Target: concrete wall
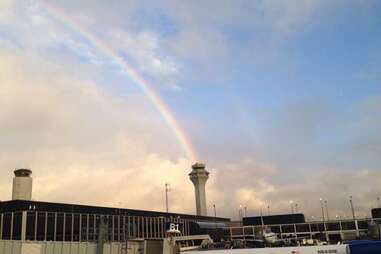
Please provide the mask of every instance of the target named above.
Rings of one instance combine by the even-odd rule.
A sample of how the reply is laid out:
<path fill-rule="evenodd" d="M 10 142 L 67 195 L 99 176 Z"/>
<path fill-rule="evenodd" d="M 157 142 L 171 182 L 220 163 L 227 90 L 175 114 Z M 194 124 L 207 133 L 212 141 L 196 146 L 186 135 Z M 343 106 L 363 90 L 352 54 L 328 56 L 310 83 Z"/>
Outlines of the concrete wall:
<path fill-rule="evenodd" d="M 218 250 L 213 250 L 212 253 L 215 254 L 273 254 L 288 254 L 292 253 L 305 254 L 328 253 L 343 254 L 350 254 L 350 252 L 347 245 L 327 245 L 325 246 L 319 246 L 297 247 L 291 247 L 269 248 L 247 249 Z M 204 254 L 206 251 L 191 251 L 185 253 L 189 254 Z M 363 254 L 368 254 L 364 252 Z"/>
<path fill-rule="evenodd" d="M 32 198 L 32 187 L 33 179 L 30 177 L 16 177 L 14 178 L 13 179 L 12 196 L 12 200 L 31 200 Z"/>
<path fill-rule="evenodd" d="M 145 254 L 158 254 L 162 252 L 163 252 L 163 241 L 159 240 L 146 240 L 144 243 L 144 248 Z"/>
<path fill-rule="evenodd" d="M 95 243 L 63 242 L 32 242 L 12 241 L 0 240 L 0 254 L 97 254 L 97 246 Z M 122 254 L 122 243 L 105 243 L 104 245 L 103 254 Z"/>
<path fill-rule="evenodd" d="M 3 254 L 21 254 L 21 247 L 22 245 L 20 241 L 4 241 L 0 240 L 0 253 Z"/>

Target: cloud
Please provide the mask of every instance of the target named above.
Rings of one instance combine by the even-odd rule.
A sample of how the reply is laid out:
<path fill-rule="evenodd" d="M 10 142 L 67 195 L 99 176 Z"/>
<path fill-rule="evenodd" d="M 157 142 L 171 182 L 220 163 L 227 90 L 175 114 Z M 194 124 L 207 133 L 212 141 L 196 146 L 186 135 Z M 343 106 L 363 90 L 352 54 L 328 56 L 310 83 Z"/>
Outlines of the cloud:
<path fill-rule="evenodd" d="M 279 38 L 286 39 L 296 33 L 301 31 L 305 28 L 320 22 L 322 21 L 318 19 L 319 12 L 321 12 L 323 7 L 327 7 L 329 5 L 328 1 L 305 1 L 301 2 L 289 1 L 278 1 L 274 2 L 264 1 L 262 3 L 262 8 L 266 14 L 265 21 L 272 29 L 271 29 L 274 35 Z"/>
<path fill-rule="evenodd" d="M 209 202 L 215 203 L 219 212 L 234 219 L 238 218 L 238 210 L 240 206 L 246 207 L 248 216 L 259 216 L 261 208 L 264 214 L 268 214 L 268 206 L 271 214 L 281 214 L 291 212 L 290 203 L 291 200 L 298 205 L 298 212 L 305 213 L 307 221 L 312 215 L 316 218 L 321 218 L 320 205 L 320 197 L 327 201 L 331 220 L 337 215 L 342 217 L 351 218 L 351 212 L 349 202 L 349 196 L 353 196 L 353 201 L 355 208 L 356 215 L 362 217 L 369 217 L 371 209 L 377 206 L 376 198 L 381 189 L 378 184 L 381 180 L 381 171 L 377 170 L 360 169 L 354 172 L 349 172 L 345 169 L 335 168 L 328 168 L 322 169 L 318 172 L 307 172 L 294 181 L 280 182 L 276 178 L 281 174 L 288 174 L 270 165 L 260 163 L 252 159 L 249 159 L 229 165 L 219 165 L 213 172 L 211 181 L 208 186 Z M 289 174 L 294 174 L 291 170 Z M 211 214 L 214 212 L 210 209 Z"/>
<path fill-rule="evenodd" d="M 160 52 L 160 47 L 163 43 L 155 32 L 146 30 L 138 33 L 129 32 L 119 29 L 113 29 L 108 32 L 108 37 L 103 41 L 111 45 L 118 52 L 125 56 L 127 62 L 135 64 L 141 73 L 158 82 L 159 85 L 165 87 L 171 87 L 175 86 L 177 81 L 180 77 L 179 66 L 171 56 L 161 53 Z"/>
<path fill-rule="evenodd" d="M 157 114 L 141 95 L 135 94 L 122 98 L 110 93 L 94 81 L 77 79 L 71 76 L 61 68 L 57 68 L 37 55 L 18 52 L 0 51 L 0 65 L 1 69 L 0 82 L 0 130 L 2 134 L 0 149 L 1 199 L 9 199 L 11 191 L 11 170 L 20 167 L 29 167 L 34 171 L 35 185 L 34 198 L 39 200 L 117 205 L 120 201 L 130 208 L 163 209 L 161 190 L 165 182 L 170 182 L 179 196 L 173 196 L 172 207 L 174 211 L 190 211 L 192 202 L 183 202 L 183 198 L 192 199 L 191 183 L 183 184 L 192 163 L 185 159 L 173 136 Z"/>
<path fill-rule="evenodd" d="M 227 79 L 218 75 L 219 70 L 229 76 L 232 68 L 230 62 L 238 57 L 244 60 L 249 52 L 242 52 L 242 48 L 250 47 L 250 61 L 258 59 L 255 63 L 259 64 L 277 51 L 274 47 L 278 47 L 280 37 L 282 42 L 312 23 L 317 20 L 314 15 L 319 11 L 322 3 L 314 1 L 306 1 L 302 3 L 291 1 L 279 1 L 275 3 L 266 1 L 247 2 L 238 0 L 233 3 L 226 1 L 191 2 L 165 1 L 159 4 L 152 1 L 145 1 L 111 2 L 106 9 L 101 1 L 93 1 L 90 6 L 87 2 L 67 1 L 53 6 L 77 24 L 84 30 L 90 31 L 120 54 L 124 56 L 144 74 L 163 86 L 172 88 L 185 83 L 183 78 L 192 79 L 199 77 L 203 80 L 216 80 L 220 83 Z M 67 35 L 62 36 L 55 36 L 54 40 L 63 40 L 62 44 L 67 45 L 77 54 L 91 59 L 95 64 L 102 60 L 96 58 L 88 45 L 79 44 L 77 40 L 71 40 L 72 34 Z M 43 8 L 34 8 L 34 21 L 46 19 L 43 15 Z M 50 19 L 47 23 L 53 23 L 65 31 L 60 23 Z M 234 37 L 242 38 L 241 42 L 235 41 Z M 191 72 L 198 72 L 197 77 Z M 192 71 L 189 70 L 188 66 L 192 66 Z"/>
<path fill-rule="evenodd" d="M 164 182 L 171 183 L 170 210 L 178 212 L 194 212 L 193 186 L 187 177 L 192 162 L 186 160 L 172 133 L 145 97 L 135 91 L 125 90 L 119 94 L 113 83 L 115 79 L 126 87 L 133 86 L 130 81 L 110 74 L 107 58 L 78 31 L 49 16 L 39 4 L 26 5 L 22 2 L 2 1 L 0 5 L 0 23 L 4 35 L 0 39 L 0 134 L 0 199 L 9 199 L 11 191 L 11 170 L 18 167 L 32 167 L 35 184 L 34 198 L 41 200 L 105 205 L 144 209 L 164 210 Z M 218 216 L 237 217 L 239 205 L 247 206 L 249 215 L 258 215 L 260 208 L 269 205 L 272 213 L 284 213 L 290 210 L 289 199 L 298 202 L 301 212 L 319 217 L 319 198 L 327 198 L 332 214 L 348 214 L 348 196 L 353 194 L 357 212 L 366 213 L 373 204 L 381 179 L 379 171 L 380 138 L 379 131 L 379 98 L 374 98 L 355 110 L 332 113 L 325 101 L 299 102 L 271 116 L 276 128 L 265 126 L 266 131 L 256 133 L 263 140 L 270 140 L 269 144 L 259 144 L 258 152 L 235 149 L 246 137 L 234 141 L 239 134 L 214 136 L 208 124 L 200 125 L 200 130 L 211 136 L 203 140 L 205 148 L 212 139 L 219 139 L 218 145 L 230 152 L 228 160 L 223 154 L 214 154 L 214 162 L 206 162 L 211 175 L 207 185 L 208 214 L 212 214 L 212 204 L 216 204 Z M 81 28 L 97 36 L 147 77 L 163 86 L 176 87 L 178 81 L 186 78 L 187 85 L 199 84 L 226 83 L 234 69 L 249 65 L 252 70 L 272 58 L 279 60 L 277 49 L 307 29 L 312 29 L 323 20 L 325 10 L 332 10 L 331 1 L 256 1 L 224 1 L 192 2 L 166 1 L 159 4 L 151 1 L 111 1 L 106 9 L 103 1 L 67 1 L 56 7 L 81 24 Z M 334 138 L 337 143 L 328 147 L 323 143 Z M 287 66 L 292 65 L 292 59 L 286 58 Z M 260 156 L 267 149 L 265 159 Z"/>
<path fill-rule="evenodd" d="M 138 95 L 132 95 L 126 100 L 108 92 L 93 81 L 76 79 L 35 55 L 27 56 L 16 52 L 8 53 L 0 50 L 1 83 L 0 102 L 0 130 L 3 136 L 0 148 L 1 199 L 9 199 L 11 191 L 11 170 L 18 167 L 31 167 L 34 173 L 34 199 L 57 202 L 79 203 L 156 210 L 164 210 L 164 183 L 169 182 L 171 186 L 170 199 L 170 210 L 176 212 L 194 213 L 194 189 L 188 178 L 191 162 L 183 158 L 175 144 L 175 149 L 169 149 L 164 144 L 171 140 L 170 135 Z M 269 205 L 272 213 L 283 213 L 289 211 L 289 200 L 294 200 L 299 206 L 300 211 L 305 212 L 307 216 L 319 217 L 319 197 L 327 199 L 332 215 L 348 215 L 348 196 L 352 195 L 359 215 L 367 213 L 375 200 L 374 193 L 379 193 L 380 172 L 372 169 L 349 173 L 343 169 L 321 169 L 319 173 L 306 172 L 295 181 L 282 182 L 276 179 L 286 172 L 270 163 L 259 162 L 252 157 L 234 163 L 210 165 L 208 169 L 212 174 L 207 184 L 207 195 L 209 214 L 213 214 L 211 204 L 216 204 L 218 216 L 237 217 L 239 205 L 247 206 L 248 215 L 257 215 L 261 207 L 265 209 Z M 375 104 L 371 102 L 365 106 L 374 109 Z"/>
<path fill-rule="evenodd" d="M 328 169 L 314 174 L 311 173 L 304 177 L 304 181 L 297 184 L 286 184 L 278 188 L 277 192 L 272 193 L 269 197 L 272 201 L 273 206 L 278 209 L 288 210 L 287 204 L 288 200 L 293 200 L 299 204 L 299 210 L 308 216 L 321 217 L 319 210 L 320 204 L 319 199 L 322 198 L 328 201 L 329 210 L 331 215 L 331 220 L 336 215 L 349 218 L 351 214 L 349 202 L 349 196 L 353 196 L 356 213 L 361 217 L 370 216 L 370 209 L 376 207 L 377 194 L 381 191 L 377 184 L 381 179 L 381 172 L 373 169 L 373 171 L 364 169 L 351 173 L 344 169 Z"/>
<path fill-rule="evenodd" d="M 9 10 L 11 8 L 12 8 L 14 1 L 12 0 L 3 0 L 2 2 L 1 0 L 0 7 L 0 11 Z"/>
<path fill-rule="evenodd" d="M 309 1 L 297 2 L 288 0 L 276 1 L 222 1 L 193 2 L 165 1 L 159 2 L 144 0 L 142 1 L 111 1 L 106 9 L 102 1 L 83 2 L 69 1 L 54 4 L 53 7 L 59 10 L 83 29 L 89 31 L 124 57 L 145 75 L 162 88 L 176 88 L 200 83 L 205 84 L 215 83 L 224 85 L 232 79 L 235 74 L 235 70 L 244 66 L 251 66 L 254 71 L 264 65 L 270 65 L 272 70 L 278 62 L 282 62 L 279 66 L 292 66 L 292 60 L 289 55 L 285 55 L 283 50 L 293 38 L 307 30 L 313 29 L 325 22 L 331 21 L 327 13 L 337 16 L 335 11 L 343 9 L 345 5 L 343 1 Z M 67 38 L 66 44 L 77 54 L 89 59 L 96 64 L 104 63 L 87 45 L 78 45 L 78 40 L 75 44 Z M 348 1 L 361 11 L 367 4 L 355 4 L 356 1 Z M 61 30 L 65 30 L 62 25 L 57 22 L 56 26 L 61 26 Z"/>
<path fill-rule="evenodd" d="M 192 185 L 187 178 L 186 172 L 189 167 L 189 161 L 182 159 L 175 162 L 163 159 L 154 154 L 144 157 L 144 161 L 134 167 L 125 162 L 125 167 L 118 168 L 113 165 L 87 165 L 77 159 L 72 165 L 66 166 L 62 170 L 57 169 L 53 172 L 48 170 L 39 171 L 35 178 L 35 193 L 34 198 L 38 200 L 52 200 L 52 193 L 55 193 L 54 197 L 54 201 L 95 205 L 134 208 L 150 210 L 165 210 L 165 199 L 164 184 L 167 182 L 171 184 L 171 193 L 169 193 L 170 211 L 194 213 L 193 202 L 188 202 L 193 199 Z M 57 171 L 62 171 L 58 175 Z M 66 190 L 69 186 L 70 191 Z"/>
<path fill-rule="evenodd" d="M 36 2 L 32 1 L 27 4 L 20 2 L 15 2 L 3 10 L 7 14 L 5 19 L 0 19 L 0 25 L 2 28 L 2 40 L 0 39 L 4 46 L 11 49 L 21 49 L 26 52 L 35 53 L 37 52 L 42 55 L 52 58 L 58 55 L 62 55 L 73 60 L 89 62 L 93 64 L 102 64 L 104 61 L 101 56 L 96 54 L 95 48 L 78 35 L 74 33 L 69 29 L 64 29 L 62 24 L 58 20 L 51 18 Z"/>
<path fill-rule="evenodd" d="M 190 180 L 184 181 L 190 168 L 191 162 L 187 161 L 172 132 L 145 96 L 136 91 L 120 96 L 96 78 L 97 69 L 87 69 L 86 74 L 78 75 L 80 71 L 86 69 L 74 56 L 82 56 L 90 60 L 100 59 L 92 47 L 79 36 L 67 30 L 54 20 L 48 18 L 37 5 L 18 9 L 6 9 L 13 22 L 7 19 L 6 35 L 13 40 L 0 51 L 0 130 L 3 138 L 0 147 L 1 200 L 10 199 L 12 170 L 19 167 L 31 167 L 35 181 L 34 198 L 38 200 L 109 205 L 118 205 L 121 201 L 126 207 L 164 210 L 162 190 L 165 182 L 169 182 L 178 195 L 171 196 L 171 209 L 178 212 L 193 211 L 192 202 L 183 202 L 193 198 Z M 149 34 L 143 34 L 135 40 L 146 44 L 148 52 L 141 47 L 140 57 L 150 53 L 156 46 L 154 37 L 152 44 L 147 40 L 151 38 Z M 72 53 L 73 58 L 67 58 L 67 51 L 59 52 L 62 45 Z M 56 62 L 55 56 L 65 56 L 64 61 Z M 19 19 L 16 14 L 21 11 Z M 12 46 L 19 43 L 19 47 Z"/>
<path fill-rule="evenodd" d="M 238 213 L 238 209 L 240 205 L 246 206 L 249 209 L 254 210 L 265 203 L 265 196 L 269 193 L 275 191 L 275 187 L 271 182 L 271 178 L 277 171 L 270 165 L 260 163 L 252 159 L 246 159 L 239 162 L 224 165 L 216 163 L 216 166 L 210 169 L 211 173 L 209 183 L 207 183 L 208 191 L 208 200 L 210 204 L 214 203 L 219 213 L 225 216 L 236 218 Z"/>
<path fill-rule="evenodd" d="M 64 5 L 52 5 L 37 1 L 36 6 L 33 10 L 39 21 L 39 27 L 33 27 L 37 32 L 46 31 L 51 32 L 51 39 L 44 43 L 39 41 L 35 42 L 38 46 L 44 50 L 49 49 L 48 53 L 63 54 L 72 54 L 81 60 L 97 65 L 103 65 L 113 59 L 108 59 L 102 49 L 97 46 L 101 44 L 101 48 L 106 48 L 125 61 L 140 74 L 145 76 L 145 78 L 154 81 L 159 88 L 171 88 L 176 87 L 177 80 L 180 78 L 179 71 L 180 66 L 171 55 L 167 54 L 162 48 L 164 44 L 158 32 L 153 30 L 148 27 L 138 31 L 133 30 L 130 26 L 125 26 L 117 22 L 114 24 L 116 18 L 114 12 L 104 12 L 104 8 L 95 3 L 89 6 L 85 4 L 79 13 L 77 7 L 73 10 L 69 9 Z M 131 9 L 122 15 L 127 19 L 131 18 Z M 39 29 L 45 25 L 48 29 Z M 30 13 L 26 13 L 25 16 L 30 16 Z M 122 9 L 129 5 L 123 5 Z M 101 24 L 98 20 L 103 20 Z M 98 8 L 102 8 L 100 12 Z"/>

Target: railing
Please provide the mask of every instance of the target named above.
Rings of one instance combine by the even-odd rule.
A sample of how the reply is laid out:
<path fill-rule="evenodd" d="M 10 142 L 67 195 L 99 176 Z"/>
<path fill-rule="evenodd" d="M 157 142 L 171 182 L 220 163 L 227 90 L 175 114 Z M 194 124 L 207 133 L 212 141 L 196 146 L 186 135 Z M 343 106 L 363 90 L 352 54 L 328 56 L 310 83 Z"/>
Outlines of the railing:
<path fill-rule="evenodd" d="M 277 234 L 280 239 L 289 238 L 307 237 L 311 239 L 318 235 L 323 235 L 329 241 L 329 235 L 351 233 L 356 234 L 357 237 L 368 232 L 368 226 L 371 221 L 381 224 L 381 218 L 376 219 L 367 219 L 345 220 L 340 220 L 302 223 L 292 224 L 287 224 L 265 225 L 268 228 L 273 232 Z M 237 227 L 230 227 L 230 233 L 231 239 L 237 239 L 248 240 L 261 238 L 263 226 L 241 226 Z"/>

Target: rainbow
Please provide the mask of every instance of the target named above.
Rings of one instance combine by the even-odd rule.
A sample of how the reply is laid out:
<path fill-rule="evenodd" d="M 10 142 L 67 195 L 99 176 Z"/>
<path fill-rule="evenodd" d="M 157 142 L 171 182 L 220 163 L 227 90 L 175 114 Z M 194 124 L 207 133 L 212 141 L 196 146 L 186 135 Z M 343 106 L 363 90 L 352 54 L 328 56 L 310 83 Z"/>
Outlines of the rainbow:
<path fill-rule="evenodd" d="M 173 132 L 178 142 L 183 149 L 188 159 L 191 159 L 193 163 L 197 158 L 196 153 L 190 141 L 163 100 L 159 97 L 151 87 L 151 85 L 135 70 L 110 47 L 102 40 L 86 30 L 86 28 L 67 15 L 59 9 L 43 0 L 37 1 L 47 15 L 63 24 L 67 28 L 79 34 L 98 50 L 108 57 L 124 71 L 127 73 L 127 74 L 142 91 L 153 104 L 166 122 Z"/>

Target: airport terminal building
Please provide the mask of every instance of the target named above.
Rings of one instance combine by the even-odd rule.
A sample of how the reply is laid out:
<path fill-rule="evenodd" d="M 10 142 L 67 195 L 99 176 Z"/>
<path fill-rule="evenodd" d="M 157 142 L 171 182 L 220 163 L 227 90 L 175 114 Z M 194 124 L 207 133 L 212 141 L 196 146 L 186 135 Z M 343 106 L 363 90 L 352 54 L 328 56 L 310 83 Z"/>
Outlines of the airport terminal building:
<path fill-rule="evenodd" d="M 31 171 L 26 169 L 15 170 L 15 177 L 13 181 L 12 201 L 0 202 L 0 240 L 57 241 L 84 242 L 89 242 L 98 241 L 100 233 L 103 240 L 115 242 L 138 238 L 147 239 L 161 239 L 166 237 L 167 228 L 170 223 L 177 224 L 182 235 L 188 235 L 199 234 L 200 227 L 208 227 L 217 223 L 222 224 L 228 223 L 231 219 L 215 217 L 209 217 L 204 214 L 194 215 L 116 208 L 71 204 L 31 201 L 32 185 Z M 196 173 L 199 174 L 201 163 L 196 165 Z"/>

